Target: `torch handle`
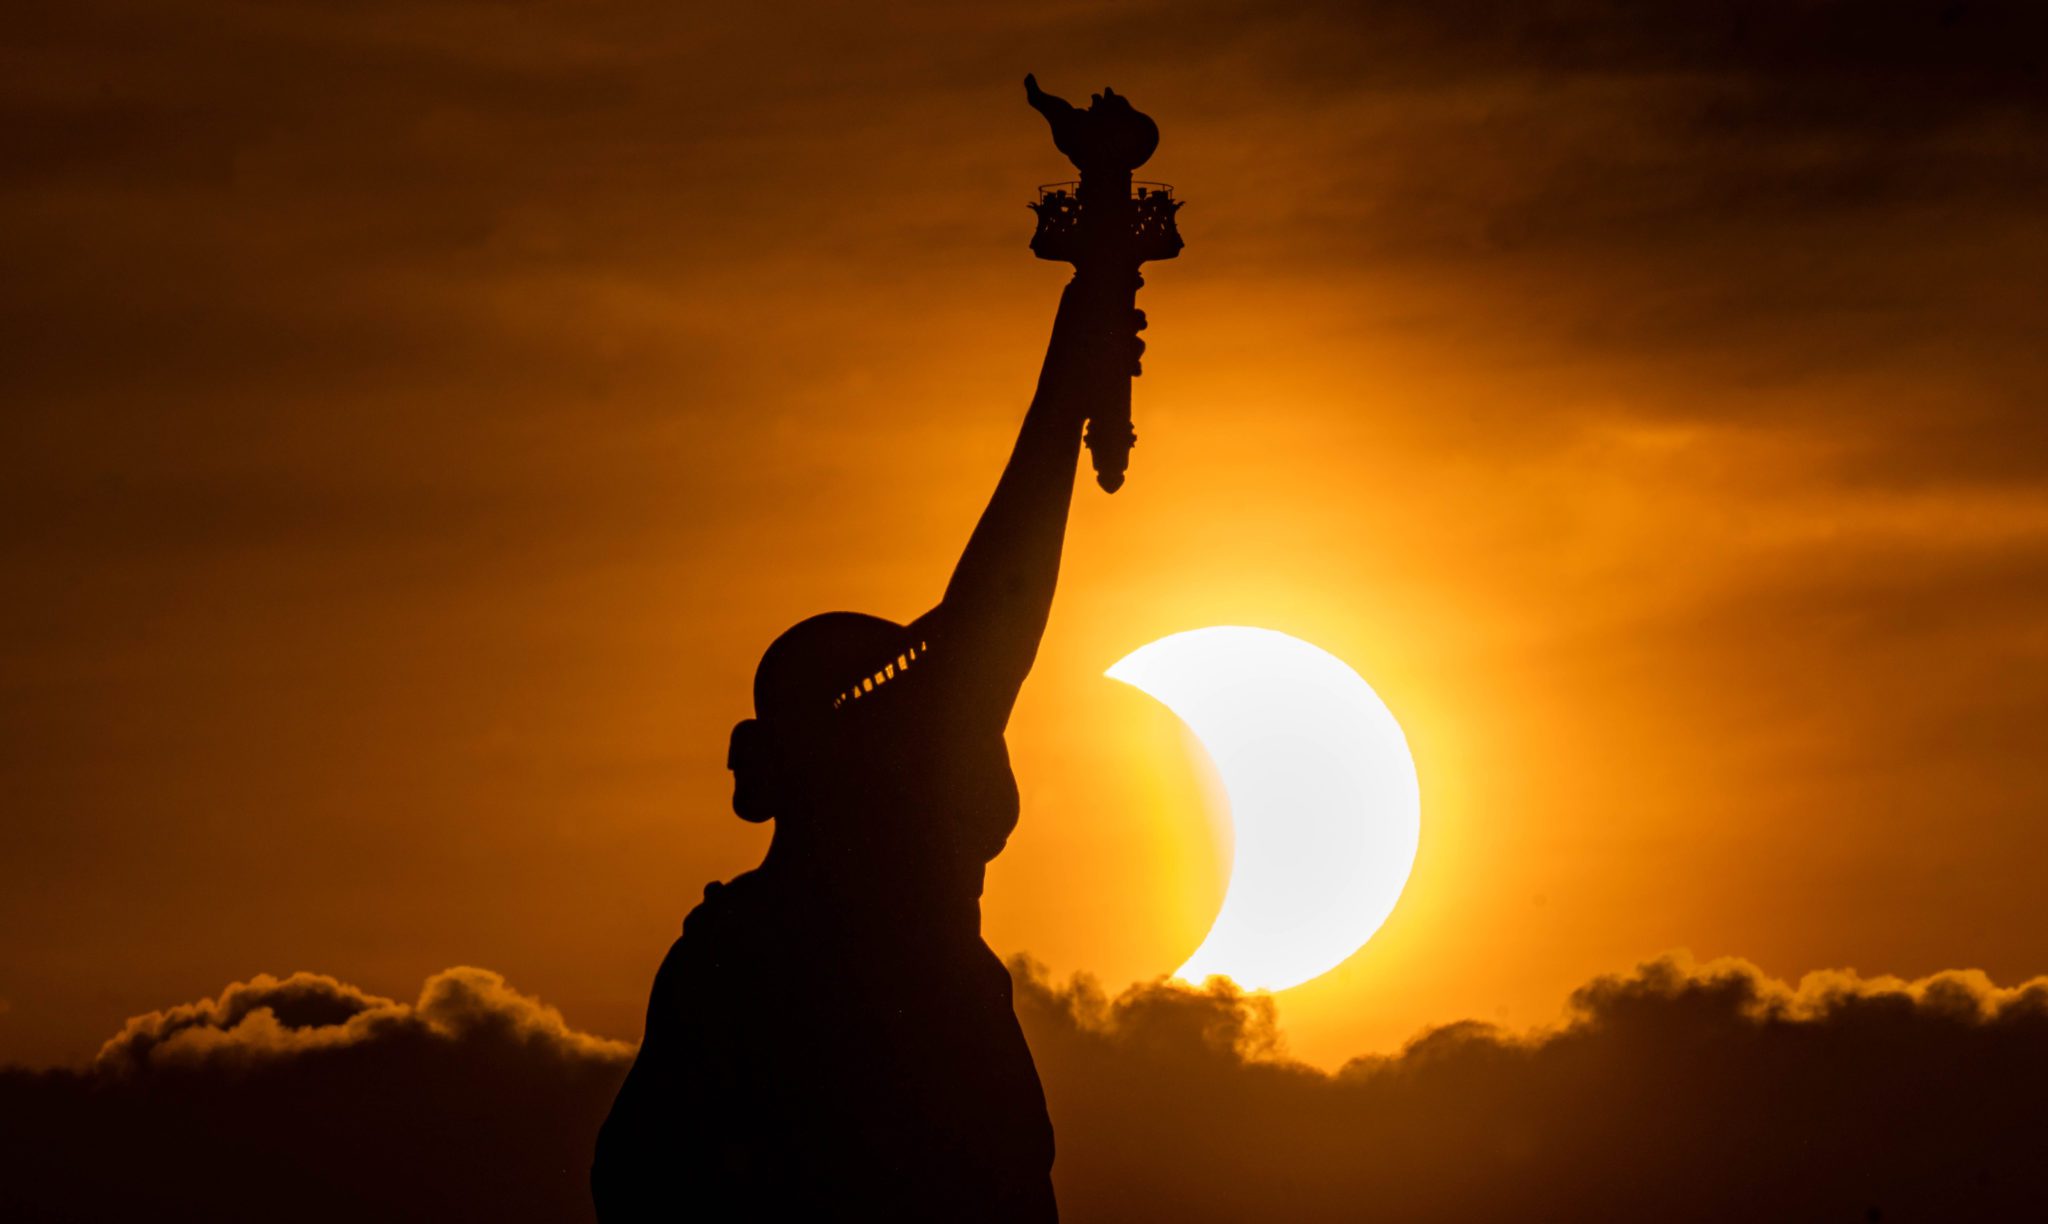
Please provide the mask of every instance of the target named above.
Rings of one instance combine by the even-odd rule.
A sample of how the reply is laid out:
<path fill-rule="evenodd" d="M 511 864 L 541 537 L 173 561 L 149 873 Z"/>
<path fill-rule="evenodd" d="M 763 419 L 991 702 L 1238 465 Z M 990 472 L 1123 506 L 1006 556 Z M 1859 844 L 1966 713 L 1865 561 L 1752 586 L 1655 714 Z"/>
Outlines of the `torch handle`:
<path fill-rule="evenodd" d="M 1132 381 L 1141 371 L 1139 356 L 1143 343 L 1130 344 L 1137 293 L 1143 279 L 1133 266 L 1126 277 L 1102 275 L 1096 290 L 1101 295 L 1095 316 L 1112 335 L 1108 352 L 1120 354 L 1125 343 L 1130 345 L 1129 367 L 1108 373 L 1097 383 L 1089 409 L 1085 441 L 1098 484 L 1105 492 L 1115 493 L 1124 482 L 1136 436 L 1132 420 Z"/>
<path fill-rule="evenodd" d="M 1138 289 L 1143 284 L 1133 226 L 1132 178 L 1130 173 L 1083 172 L 1078 191 L 1081 208 L 1077 280 L 1090 287 L 1094 316 L 1120 338 L 1129 335 Z M 1132 422 L 1132 380 L 1140 370 L 1134 349 L 1127 373 L 1102 380 L 1099 402 L 1091 409 L 1085 439 L 1099 487 L 1114 494 L 1124 482 L 1136 436 Z"/>

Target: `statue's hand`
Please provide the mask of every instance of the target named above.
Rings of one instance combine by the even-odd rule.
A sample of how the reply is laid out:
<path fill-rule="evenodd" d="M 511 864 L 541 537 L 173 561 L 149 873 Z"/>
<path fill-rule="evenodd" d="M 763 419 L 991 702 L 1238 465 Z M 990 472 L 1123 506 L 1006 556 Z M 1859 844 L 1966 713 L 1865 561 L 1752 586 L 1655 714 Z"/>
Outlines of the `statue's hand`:
<path fill-rule="evenodd" d="M 1091 106 L 1084 111 L 1040 89 L 1033 75 L 1026 75 L 1025 82 L 1028 102 L 1048 119 L 1056 147 L 1085 173 L 1093 169 L 1124 174 L 1143 164 L 1157 147 L 1158 126 L 1110 88 L 1091 96 Z"/>
<path fill-rule="evenodd" d="M 1041 378 L 1038 399 L 1062 419 L 1070 417 L 1075 426 L 1094 412 L 1107 395 L 1141 373 L 1141 360 L 1147 346 L 1139 333 L 1148 327 L 1144 310 L 1120 308 L 1085 287 L 1070 283 L 1063 296 Z"/>

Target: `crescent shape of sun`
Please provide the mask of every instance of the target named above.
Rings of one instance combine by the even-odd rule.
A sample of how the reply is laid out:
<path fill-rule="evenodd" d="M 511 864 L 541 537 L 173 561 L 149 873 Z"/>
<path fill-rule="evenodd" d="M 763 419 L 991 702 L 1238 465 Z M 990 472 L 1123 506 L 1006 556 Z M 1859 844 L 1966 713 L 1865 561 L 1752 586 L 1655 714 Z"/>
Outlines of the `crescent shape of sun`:
<path fill-rule="evenodd" d="M 1283 990 L 1327 973 L 1359 950 L 1383 924 L 1403 891 L 1417 852 L 1420 822 L 1419 784 L 1404 732 L 1382 700 L 1348 664 L 1325 650 L 1280 632 L 1248 627 L 1219 626 L 1177 633 L 1137 649 L 1108 669 L 1107 676 L 1138 688 L 1174 711 L 1207 752 L 1227 795 L 1234 850 L 1225 897 L 1210 931 L 1175 977 L 1197 982 L 1221 974 L 1250 989 Z"/>

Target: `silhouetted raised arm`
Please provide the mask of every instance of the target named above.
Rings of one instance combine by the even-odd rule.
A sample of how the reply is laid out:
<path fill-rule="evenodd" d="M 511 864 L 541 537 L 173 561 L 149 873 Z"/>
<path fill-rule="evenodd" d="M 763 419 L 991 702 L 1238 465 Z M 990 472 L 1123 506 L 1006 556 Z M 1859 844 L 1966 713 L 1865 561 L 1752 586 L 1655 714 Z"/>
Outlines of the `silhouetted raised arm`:
<path fill-rule="evenodd" d="M 1033 661 L 1050 613 L 1077 468 L 1083 424 L 1095 402 L 1130 377 L 1137 349 L 1133 331 L 1142 321 L 1128 315 L 1117 321 L 1116 295 L 1084 274 L 1068 285 L 1063 294 L 1039 382 L 1008 463 L 956 567 L 940 605 L 917 623 L 931 637 L 935 660 L 964 703 L 963 714 L 1004 724 Z"/>

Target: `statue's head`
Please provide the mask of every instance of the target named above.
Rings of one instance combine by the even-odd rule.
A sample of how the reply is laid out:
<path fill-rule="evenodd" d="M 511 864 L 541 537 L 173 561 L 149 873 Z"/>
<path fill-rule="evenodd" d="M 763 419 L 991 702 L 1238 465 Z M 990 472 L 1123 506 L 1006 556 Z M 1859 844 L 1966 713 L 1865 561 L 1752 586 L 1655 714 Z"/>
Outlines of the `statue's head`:
<path fill-rule="evenodd" d="M 920 639 L 920 631 L 879 617 L 836 611 L 804 620 L 773 641 L 755 671 L 755 716 L 734 726 L 727 760 L 734 777 L 733 808 L 748 822 L 777 821 L 777 842 L 799 852 L 816 851 L 838 858 L 905 853 L 900 837 L 928 839 L 934 826 L 961 840 L 960 849 L 983 861 L 994 855 L 1016 818 L 1018 792 L 999 724 L 958 717 L 950 707 L 957 694 L 942 678 L 946 660 Z M 918 818 L 920 812 L 944 814 L 937 827 Z"/>
<path fill-rule="evenodd" d="M 755 717 L 738 723 L 732 732 L 727 765 L 734 775 L 733 809 L 742 819 L 758 823 L 813 806 L 824 776 L 856 749 L 858 738 L 843 707 L 848 693 L 872 684 L 876 670 L 890 670 L 889 661 L 910 648 L 907 628 L 886 619 L 850 612 L 833 612 L 807 618 L 779 636 L 764 654 L 756 670 L 753 688 Z"/>
<path fill-rule="evenodd" d="M 1133 108 L 1127 99 L 1107 87 L 1099 94 L 1092 95 L 1089 107 L 1083 111 L 1040 89 L 1032 75 L 1025 78 L 1028 102 L 1045 116 L 1051 126 L 1055 145 L 1085 175 L 1093 171 L 1125 175 L 1147 161 L 1156 148 L 1160 134 L 1154 120 Z"/>

